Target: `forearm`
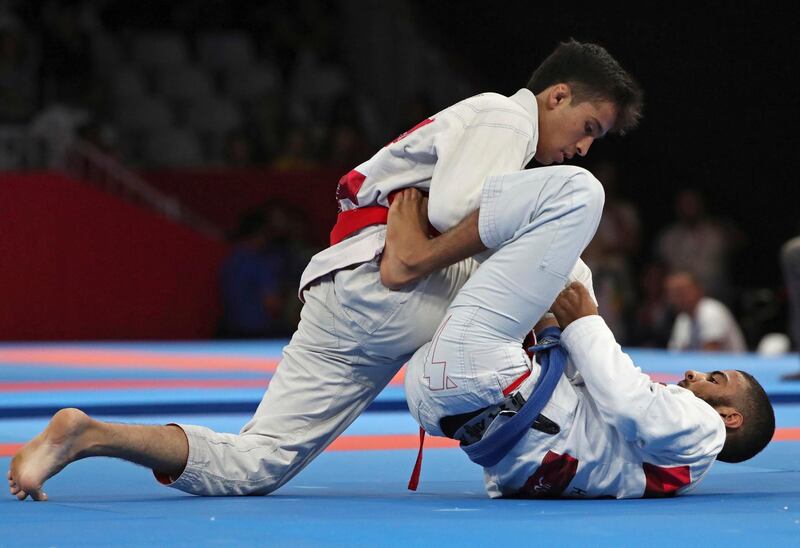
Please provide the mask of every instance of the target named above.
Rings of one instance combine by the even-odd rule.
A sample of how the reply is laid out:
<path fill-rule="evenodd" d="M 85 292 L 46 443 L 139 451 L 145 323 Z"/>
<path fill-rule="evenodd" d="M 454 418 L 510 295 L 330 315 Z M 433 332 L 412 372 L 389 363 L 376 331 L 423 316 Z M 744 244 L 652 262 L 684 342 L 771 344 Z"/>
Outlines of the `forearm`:
<path fill-rule="evenodd" d="M 381 263 L 381 281 L 389 289 L 398 289 L 422 277 L 472 256 L 486 249 L 481 240 L 478 227 L 479 212 L 475 211 L 450 230 L 434 238 L 427 237 L 421 229 L 413 223 L 404 222 L 400 216 L 393 217 L 390 211 L 389 227 L 386 245 Z M 405 214 L 398 205 L 397 216 Z"/>
<path fill-rule="evenodd" d="M 436 237 L 427 240 L 426 243 L 408 257 L 408 268 L 420 278 L 435 271 L 446 267 L 486 250 L 480 238 L 478 226 L 479 210 L 476 210 L 450 230 Z"/>
<path fill-rule="evenodd" d="M 655 396 L 650 388 L 650 379 L 637 368 L 628 355 L 624 353 L 614 339 L 613 335 L 598 315 L 584 317 L 570 324 L 562 333 L 561 341 L 577 371 L 580 372 L 586 387 L 600 414 L 604 416 L 607 422 L 614 425 L 629 439 L 638 428 L 641 422 L 647 420 L 647 409 L 652 403 Z"/>

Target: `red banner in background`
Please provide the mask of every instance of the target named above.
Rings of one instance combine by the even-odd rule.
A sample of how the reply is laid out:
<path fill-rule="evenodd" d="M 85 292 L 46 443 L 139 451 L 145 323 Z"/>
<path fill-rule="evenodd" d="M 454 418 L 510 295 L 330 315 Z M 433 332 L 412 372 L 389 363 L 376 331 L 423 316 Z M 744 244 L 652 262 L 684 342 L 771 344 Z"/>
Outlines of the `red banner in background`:
<path fill-rule="evenodd" d="M 303 215 L 309 243 L 319 247 L 327 247 L 329 234 L 336 221 L 337 210 L 336 195 L 337 183 L 342 175 L 341 170 L 319 169 L 285 171 L 270 169 L 227 169 L 220 169 L 152 171 L 140 175 L 162 191 L 178 198 L 181 202 L 224 230 L 228 231 L 236 229 L 240 214 L 273 201 L 290 207 L 292 215 Z"/>
<path fill-rule="evenodd" d="M 217 279 L 219 266 L 229 247 L 155 213 L 87 184 L 51 172 L 0 173 L 0 340 L 173 339 L 209 338 L 214 335 L 219 315 Z"/>

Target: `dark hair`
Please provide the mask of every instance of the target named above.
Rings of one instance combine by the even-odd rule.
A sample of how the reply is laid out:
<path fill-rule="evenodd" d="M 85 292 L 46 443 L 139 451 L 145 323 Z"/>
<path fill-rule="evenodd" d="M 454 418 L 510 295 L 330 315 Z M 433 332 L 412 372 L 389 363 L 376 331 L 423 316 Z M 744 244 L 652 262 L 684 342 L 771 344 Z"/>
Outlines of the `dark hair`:
<path fill-rule="evenodd" d="M 602 101 L 611 101 L 618 109 L 617 119 L 612 129 L 613 133 L 623 134 L 638 124 L 643 106 L 643 91 L 639 85 L 604 48 L 596 44 L 579 42 L 571 38 L 568 42 L 562 42 L 539 66 L 532 75 L 526 87 L 536 95 L 554 84 L 565 83 L 569 85 L 576 103 Z"/>
<path fill-rule="evenodd" d="M 775 429 L 775 421 L 774 410 L 764 389 L 752 375 L 739 370 L 748 383 L 748 387 L 737 403 L 743 418 L 743 424 L 736 432 L 728 434 L 723 448 L 717 457 L 721 462 L 737 463 L 750 459 L 764 449 L 773 437 Z"/>

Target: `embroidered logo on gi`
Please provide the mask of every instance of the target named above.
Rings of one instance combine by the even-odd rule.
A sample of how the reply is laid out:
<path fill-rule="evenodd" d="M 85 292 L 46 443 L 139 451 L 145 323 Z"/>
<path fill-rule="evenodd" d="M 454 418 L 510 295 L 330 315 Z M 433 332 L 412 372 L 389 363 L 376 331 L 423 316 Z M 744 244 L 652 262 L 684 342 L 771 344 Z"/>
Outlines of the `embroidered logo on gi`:
<path fill-rule="evenodd" d="M 438 391 L 457 388 L 459 387 L 451 378 L 446 375 L 447 362 L 443 360 L 437 361 L 435 357 L 439 338 L 442 332 L 449 321 L 451 317 L 448 317 L 436 333 L 432 342 L 432 346 L 429 349 L 429 353 L 425 358 L 425 362 L 423 378 L 428 380 L 428 388 L 433 391 Z"/>
<path fill-rule="evenodd" d="M 561 495 L 576 475 L 578 464 L 578 460 L 567 454 L 561 455 L 549 450 L 536 472 L 531 476 L 519 492 L 518 496 L 528 498 L 555 498 Z"/>

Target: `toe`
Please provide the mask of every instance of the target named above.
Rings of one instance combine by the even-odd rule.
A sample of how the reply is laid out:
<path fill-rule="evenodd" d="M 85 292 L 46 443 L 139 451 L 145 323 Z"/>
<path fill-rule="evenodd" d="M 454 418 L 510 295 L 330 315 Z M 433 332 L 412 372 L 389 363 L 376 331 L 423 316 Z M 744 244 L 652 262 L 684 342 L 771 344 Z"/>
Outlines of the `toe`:
<path fill-rule="evenodd" d="M 27 493 L 21 490 L 14 495 L 21 501 L 23 500 L 27 497 Z"/>

